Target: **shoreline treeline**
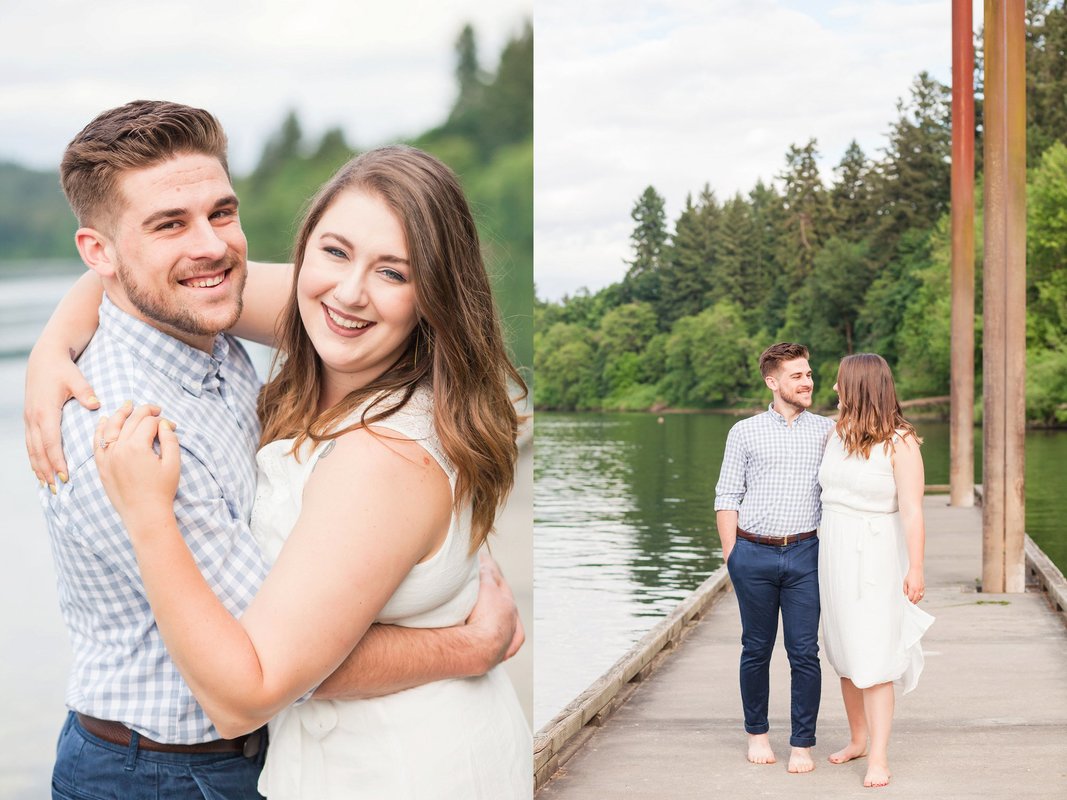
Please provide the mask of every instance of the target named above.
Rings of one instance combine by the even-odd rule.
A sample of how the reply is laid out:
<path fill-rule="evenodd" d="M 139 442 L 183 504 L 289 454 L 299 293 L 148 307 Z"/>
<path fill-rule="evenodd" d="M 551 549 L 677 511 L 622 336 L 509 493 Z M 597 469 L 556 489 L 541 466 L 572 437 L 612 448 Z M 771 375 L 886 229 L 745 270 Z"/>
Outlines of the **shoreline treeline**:
<path fill-rule="evenodd" d="M 925 72 L 915 78 L 907 98 L 900 100 L 883 149 L 873 157 L 852 142 L 828 179 L 819 173 L 817 141 L 789 147 L 782 172 L 773 183 L 758 182 L 750 192 L 720 199 L 708 185 L 686 203 L 669 232 L 662 197 L 650 185 L 634 203 L 631 254 L 624 279 L 594 293 L 583 291 L 557 302 L 535 301 L 535 407 L 544 409 L 625 410 L 759 406 L 766 394 L 755 363 L 761 349 L 777 340 L 797 340 L 810 346 L 816 379 L 816 405 L 829 406 L 837 363 L 843 354 L 861 351 L 881 352 L 893 366 L 903 398 L 947 395 L 949 390 L 949 294 L 950 91 Z M 1027 281 L 1027 415 L 1033 422 L 1067 424 L 1067 163 L 1067 16 L 1063 3 L 1029 2 L 1027 18 L 1028 190 Z M 977 157 L 976 370 L 981 373 L 981 153 Z M 981 144 L 980 57 L 977 83 L 977 146 Z"/>

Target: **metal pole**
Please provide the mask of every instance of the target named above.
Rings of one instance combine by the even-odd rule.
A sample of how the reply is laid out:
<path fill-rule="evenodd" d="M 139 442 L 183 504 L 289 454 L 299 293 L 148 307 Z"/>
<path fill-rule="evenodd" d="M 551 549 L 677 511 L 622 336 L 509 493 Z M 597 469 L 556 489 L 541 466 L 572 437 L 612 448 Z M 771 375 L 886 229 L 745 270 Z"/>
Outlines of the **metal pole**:
<path fill-rule="evenodd" d="M 974 149 L 974 81 L 973 13 L 971 0 L 953 0 L 952 19 L 952 160 L 951 187 L 951 389 L 950 412 L 950 505 L 969 507 L 974 503 Z"/>
<path fill-rule="evenodd" d="M 1023 551 L 1024 517 L 1023 489 L 1025 400 L 1025 0 L 985 0 L 985 108 L 984 131 L 985 187 L 985 223 L 983 388 L 984 404 L 983 590 L 987 592 L 1024 591 Z"/>
<path fill-rule="evenodd" d="M 1026 365 L 1026 131 L 1025 0 L 1013 0 L 1008 5 L 1006 24 L 1006 72 L 1007 106 L 1005 123 L 1007 152 L 1006 201 L 1005 348 L 1006 377 L 1005 420 L 1005 591 L 1015 593 L 1025 592 L 1025 506 L 1024 485 L 1025 481 Z"/>

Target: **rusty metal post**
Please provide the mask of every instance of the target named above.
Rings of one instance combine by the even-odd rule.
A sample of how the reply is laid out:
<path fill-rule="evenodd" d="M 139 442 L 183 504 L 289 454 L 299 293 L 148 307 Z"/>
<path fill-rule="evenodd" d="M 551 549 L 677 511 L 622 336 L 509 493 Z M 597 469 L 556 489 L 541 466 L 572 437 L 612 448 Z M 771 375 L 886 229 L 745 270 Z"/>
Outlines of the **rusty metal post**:
<path fill-rule="evenodd" d="M 971 0 L 953 0 L 952 15 L 952 158 L 951 189 L 951 365 L 950 436 L 950 505 L 969 507 L 974 505 L 974 177 L 974 80 L 973 12 Z"/>
<path fill-rule="evenodd" d="M 984 132 L 985 188 L 984 345 L 983 368 L 984 410 L 983 590 L 989 592 L 1020 592 L 1025 590 L 1023 543 L 1025 524 L 1024 486 L 1025 376 L 1025 0 L 985 0 L 985 107 Z"/>

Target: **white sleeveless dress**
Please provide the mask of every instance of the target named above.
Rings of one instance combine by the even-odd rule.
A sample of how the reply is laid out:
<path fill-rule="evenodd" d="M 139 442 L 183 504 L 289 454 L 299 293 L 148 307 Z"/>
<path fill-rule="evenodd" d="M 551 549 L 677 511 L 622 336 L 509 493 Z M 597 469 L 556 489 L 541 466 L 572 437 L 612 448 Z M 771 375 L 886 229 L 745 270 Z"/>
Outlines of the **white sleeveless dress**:
<path fill-rule="evenodd" d="M 379 698 L 340 701 L 312 700 L 287 708 L 269 723 L 270 743 L 258 790 L 272 800 L 334 800 L 360 798 L 396 800 L 528 800 L 532 795 L 532 737 L 512 685 L 499 665 L 483 677 L 438 681 Z M 464 622 L 476 600 L 479 586 L 478 557 L 469 555 L 470 505 L 454 516 L 445 541 L 436 553 L 412 569 L 377 617 L 378 622 L 420 628 L 452 626 Z M 256 456 L 260 473 L 250 529 L 272 564 L 299 516 L 304 486 L 316 462 L 330 443 L 307 447 L 301 462 L 288 453 L 293 440 L 279 440 L 264 446 Z M 456 472 L 443 453 L 432 423 L 432 394 L 421 388 L 402 410 L 375 425 L 417 442 L 438 461 L 455 492 Z M 358 410 L 340 428 L 360 418 Z"/>
<path fill-rule="evenodd" d="M 823 507 L 820 527 L 819 577 L 823 643 L 829 660 L 839 676 L 849 678 L 860 689 L 892 681 L 906 693 L 914 688 L 924 667 L 920 639 L 935 618 L 907 600 L 902 587 L 909 563 L 897 499 L 897 490 L 890 456 L 881 445 L 874 445 L 868 460 L 859 455 L 847 456 L 840 438 L 832 432 L 819 471 Z"/>

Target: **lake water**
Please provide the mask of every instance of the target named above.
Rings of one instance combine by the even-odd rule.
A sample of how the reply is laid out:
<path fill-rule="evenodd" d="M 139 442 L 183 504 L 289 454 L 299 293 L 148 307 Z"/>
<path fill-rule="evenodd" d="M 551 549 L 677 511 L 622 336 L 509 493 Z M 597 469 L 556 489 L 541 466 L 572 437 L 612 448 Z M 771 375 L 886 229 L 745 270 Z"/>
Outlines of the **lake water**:
<path fill-rule="evenodd" d="M 535 652 L 535 728 L 540 728 L 615 662 L 634 643 L 721 564 L 721 548 L 714 522 L 714 493 L 727 433 L 737 417 L 708 414 L 670 414 L 659 419 L 653 414 L 571 414 L 538 412 L 536 419 L 534 524 Z M 1061 519 L 1067 502 L 1067 431 L 1027 433 L 1027 531 L 1061 569 L 1067 569 L 1067 533 Z M 919 421 L 928 484 L 948 483 L 948 425 Z M 981 460 L 981 431 L 976 431 L 976 452 Z"/>

